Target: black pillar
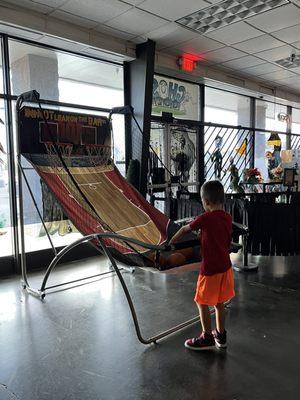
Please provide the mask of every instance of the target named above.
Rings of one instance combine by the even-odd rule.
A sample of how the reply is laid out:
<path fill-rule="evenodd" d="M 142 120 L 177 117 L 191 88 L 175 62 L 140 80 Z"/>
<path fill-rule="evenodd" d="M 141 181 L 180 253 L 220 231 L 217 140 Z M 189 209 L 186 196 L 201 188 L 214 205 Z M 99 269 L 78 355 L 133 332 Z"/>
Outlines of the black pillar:
<path fill-rule="evenodd" d="M 125 125 L 126 133 L 125 132 L 126 144 L 126 168 L 131 159 L 137 159 L 140 163 L 140 193 L 145 196 L 147 191 L 147 180 L 150 136 L 151 122 L 152 99 L 155 55 L 155 42 L 149 40 L 146 42 L 138 45 L 136 49 L 136 54 L 137 58 L 131 62 L 125 63 L 124 68 L 125 105 L 129 105 L 133 106 L 135 116 L 143 132 L 143 136 L 138 129 L 134 121 L 127 117 Z"/>
<path fill-rule="evenodd" d="M 204 125 L 205 121 L 205 87 L 202 83 L 199 87 L 200 91 L 199 95 L 200 99 L 200 121 L 201 123 L 199 127 L 199 140 L 198 138 L 199 147 L 198 158 L 199 156 L 198 169 L 199 167 L 198 175 L 198 179 L 200 184 L 200 188 L 202 186 L 205 180 L 205 131 L 206 129 Z"/>

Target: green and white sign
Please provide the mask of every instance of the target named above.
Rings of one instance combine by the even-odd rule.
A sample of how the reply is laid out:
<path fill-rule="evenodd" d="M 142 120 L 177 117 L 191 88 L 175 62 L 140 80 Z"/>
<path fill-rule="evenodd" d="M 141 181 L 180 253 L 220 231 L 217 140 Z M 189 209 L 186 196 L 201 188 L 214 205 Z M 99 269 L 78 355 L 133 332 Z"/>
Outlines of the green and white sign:
<path fill-rule="evenodd" d="M 174 79 L 156 75 L 154 76 L 153 89 L 152 114 L 155 115 L 161 115 L 162 112 L 171 112 L 176 117 L 184 119 L 195 120 L 199 120 L 199 86 L 195 84 L 189 83 Z"/>

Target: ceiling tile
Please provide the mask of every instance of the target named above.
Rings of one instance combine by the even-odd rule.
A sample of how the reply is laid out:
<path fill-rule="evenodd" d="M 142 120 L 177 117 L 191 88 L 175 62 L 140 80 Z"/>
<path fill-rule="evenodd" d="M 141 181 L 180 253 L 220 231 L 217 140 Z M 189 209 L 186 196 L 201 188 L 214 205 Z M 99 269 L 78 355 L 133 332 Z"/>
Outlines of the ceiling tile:
<path fill-rule="evenodd" d="M 226 47 L 206 53 L 205 53 L 203 57 L 209 62 L 218 63 L 224 62 L 238 58 L 240 58 L 246 55 L 246 53 L 240 51 L 232 48 L 230 47 Z"/>
<path fill-rule="evenodd" d="M 283 43 L 275 38 L 267 34 L 265 34 L 249 40 L 243 41 L 239 43 L 234 44 L 233 47 L 242 51 L 244 51 L 248 53 L 253 53 L 274 48 L 279 47 L 283 45 Z"/>
<path fill-rule="evenodd" d="M 266 32 L 271 32 L 288 27 L 295 24 L 299 23 L 300 19 L 300 9 L 292 4 L 287 4 L 289 5 L 282 6 L 272 10 L 265 12 L 261 14 L 247 19 L 247 23 L 249 23 L 253 26 L 258 28 Z"/>
<path fill-rule="evenodd" d="M 249 55 L 244 57 L 223 63 L 221 64 L 224 66 L 229 68 L 238 69 L 250 68 L 250 67 L 265 63 L 264 62 L 264 61 L 256 57 L 252 56 Z"/>
<path fill-rule="evenodd" d="M 97 23 L 102 23 L 119 15 L 127 11 L 132 8 L 132 6 L 121 2 L 116 0 L 70 0 L 60 8 L 60 9 L 81 17 L 87 18 L 99 22 Z"/>
<path fill-rule="evenodd" d="M 34 3 L 38 3 L 42 4 L 55 8 L 62 6 L 65 2 L 66 4 L 66 0 L 33 0 Z"/>
<path fill-rule="evenodd" d="M 300 75 L 300 67 L 296 67 L 295 69 L 294 67 L 292 71 L 295 73 Z"/>
<path fill-rule="evenodd" d="M 138 7 L 142 9 L 157 15 L 173 21 L 192 13 L 200 10 L 209 6 L 208 2 L 201 0 L 159 0 L 161 1 L 146 0 Z"/>
<path fill-rule="evenodd" d="M 132 40 L 133 36 L 133 35 L 126 32 L 121 31 L 105 25 L 103 24 L 102 24 L 98 26 L 93 30 L 104 34 L 106 34 L 127 40 Z M 144 42 L 147 40 L 143 39 L 143 43 Z"/>
<path fill-rule="evenodd" d="M 24 9 L 29 9 L 34 11 L 39 12 L 43 14 L 47 14 L 54 10 L 54 8 L 49 6 L 45 4 L 36 3 L 29 0 L 6 0 L 5 2 L 8 4 L 10 4 L 22 7 Z"/>
<path fill-rule="evenodd" d="M 296 84 L 300 83 L 300 76 L 294 74 L 293 76 L 285 78 L 277 82 L 283 85 L 288 84 L 286 85 Z"/>
<path fill-rule="evenodd" d="M 273 72 L 265 74 L 264 74 L 260 77 L 262 78 L 266 77 L 267 79 L 271 79 L 276 81 L 279 80 L 287 78 L 294 77 L 295 79 L 296 75 L 292 72 L 287 70 L 282 70 L 280 71 Z"/>
<path fill-rule="evenodd" d="M 238 22 L 216 30 L 205 35 L 210 38 L 217 40 L 229 45 L 245 40 L 253 38 L 261 35 L 260 31 L 248 25 L 244 22 Z"/>
<path fill-rule="evenodd" d="M 284 41 L 288 43 L 291 43 L 297 41 L 300 37 L 300 24 L 296 24 L 298 25 L 291 26 L 291 27 L 280 30 L 278 30 L 274 32 L 272 32 L 272 35 L 279 39 Z"/>
<path fill-rule="evenodd" d="M 290 56 L 292 51 L 295 50 L 290 46 L 286 45 L 284 46 L 278 47 L 273 49 L 261 52 L 256 53 L 257 56 L 266 60 L 267 61 L 276 61 L 280 59 L 285 58 Z"/>
<path fill-rule="evenodd" d="M 107 22 L 106 25 L 110 26 L 114 28 L 119 29 L 126 32 L 134 34 L 137 36 L 142 35 L 143 37 L 145 33 L 150 32 L 166 24 L 166 20 L 155 16 L 139 9 L 134 8 L 130 10 Z"/>
<path fill-rule="evenodd" d="M 155 40 L 156 42 L 157 49 L 162 49 L 168 47 L 174 46 L 178 43 L 184 42 L 194 38 L 199 37 L 199 35 L 197 32 L 193 32 L 187 29 L 183 28 L 177 24 L 173 22 L 167 23 L 155 30 L 146 33 L 146 37 L 150 39 Z"/>
<path fill-rule="evenodd" d="M 145 1 L 146 0 L 119 0 L 124 3 L 128 3 L 132 5 L 137 6 Z"/>
<path fill-rule="evenodd" d="M 292 43 L 292 46 L 300 50 L 300 41 Z"/>
<path fill-rule="evenodd" d="M 173 46 L 173 49 L 178 51 L 181 52 L 188 53 L 201 56 L 204 53 L 224 47 L 224 45 L 218 42 L 203 36 L 197 35 L 200 37 Z"/>
<path fill-rule="evenodd" d="M 261 64 L 256 66 L 244 69 L 240 72 L 248 74 L 259 76 L 264 74 L 282 70 L 283 69 L 278 66 L 270 63 L 264 63 L 266 64 Z"/>
<path fill-rule="evenodd" d="M 83 28 L 90 29 L 95 28 L 98 24 L 98 22 L 90 20 L 90 19 L 80 17 L 64 11 L 58 10 L 57 10 L 50 14 L 50 16 L 79 26 L 85 27 Z"/>

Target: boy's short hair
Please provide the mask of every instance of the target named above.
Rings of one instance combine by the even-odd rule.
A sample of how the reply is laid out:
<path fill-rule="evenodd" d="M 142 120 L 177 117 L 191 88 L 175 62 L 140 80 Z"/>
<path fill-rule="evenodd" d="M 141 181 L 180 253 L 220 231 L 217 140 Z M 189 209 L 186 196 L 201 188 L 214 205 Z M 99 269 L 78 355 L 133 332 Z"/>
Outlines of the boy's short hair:
<path fill-rule="evenodd" d="M 216 180 L 211 180 L 213 181 L 208 181 L 203 184 L 201 188 L 201 196 L 210 203 L 214 205 L 219 204 L 223 204 L 225 200 L 224 188 L 221 182 Z"/>

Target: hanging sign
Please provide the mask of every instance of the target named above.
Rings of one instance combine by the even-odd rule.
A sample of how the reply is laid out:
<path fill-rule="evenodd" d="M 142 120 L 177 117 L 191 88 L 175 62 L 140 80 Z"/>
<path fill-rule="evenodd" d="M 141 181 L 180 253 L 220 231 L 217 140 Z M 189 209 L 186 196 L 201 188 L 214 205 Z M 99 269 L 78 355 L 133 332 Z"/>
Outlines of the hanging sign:
<path fill-rule="evenodd" d="M 175 117 L 184 119 L 195 120 L 199 120 L 199 87 L 198 85 L 156 75 L 154 76 L 153 89 L 152 114 L 155 115 L 161 115 L 162 112 L 171 112 Z"/>

